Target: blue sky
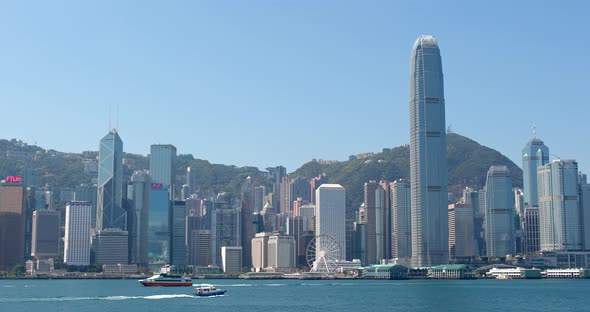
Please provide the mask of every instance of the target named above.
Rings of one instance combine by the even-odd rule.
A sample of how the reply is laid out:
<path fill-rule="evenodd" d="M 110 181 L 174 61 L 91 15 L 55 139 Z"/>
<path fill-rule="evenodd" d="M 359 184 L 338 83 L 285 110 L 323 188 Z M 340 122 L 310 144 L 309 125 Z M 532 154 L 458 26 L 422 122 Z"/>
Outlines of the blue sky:
<path fill-rule="evenodd" d="M 521 166 L 520 151 L 530 137 L 533 123 L 552 154 L 578 160 L 582 171 L 590 171 L 590 146 L 583 144 L 587 130 L 590 76 L 588 4 L 583 1 L 496 1 L 269 1 L 102 1 L 0 1 L 0 102 L 3 117 L 0 138 L 16 138 L 48 148 L 71 152 L 98 149 L 98 142 L 108 131 L 110 105 L 115 126 L 118 106 L 118 128 L 127 152 L 147 154 L 151 143 L 173 143 L 179 152 L 218 163 L 264 167 L 282 164 L 292 171 L 313 158 L 344 160 L 350 155 L 408 143 L 409 58 L 413 43 L 420 34 L 432 34 L 438 39 L 443 60 L 447 122 L 455 131 L 503 153 Z"/>

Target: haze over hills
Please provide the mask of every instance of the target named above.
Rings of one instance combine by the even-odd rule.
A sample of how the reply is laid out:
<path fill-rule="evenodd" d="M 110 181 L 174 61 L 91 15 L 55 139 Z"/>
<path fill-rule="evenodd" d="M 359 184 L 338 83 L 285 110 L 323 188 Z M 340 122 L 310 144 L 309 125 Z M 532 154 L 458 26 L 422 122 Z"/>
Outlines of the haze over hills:
<path fill-rule="evenodd" d="M 0 177 L 11 175 L 21 175 L 27 178 L 26 168 L 34 169 L 38 177 L 38 184 L 43 185 L 47 183 L 56 189 L 71 188 L 83 183 L 91 183 L 96 173 L 84 171 L 85 164 L 95 162 L 98 152 L 94 151 L 79 153 L 64 153 L 26 144 L 16 139 L 0 141 Z M 311 178 L 325 172 L 330 182 L 342 184 L 347 190 L 347 209 L 356 209 L 363 202 L 363 183 L 372 180 L 392 181 L 402 178 L 409 179 L 409 145 L 402 145 L 365 158 L 326 164 L 315 161 L 310 161 L 291 173 L 291 177 L 300 177 Z M 447 151 L 449 191 L 459 193 L 466 185 L 478 189 L 484 187 L 487 170 L 493 165 L 506 165 L 512 176 L 513 186 L 522 188 L 522 170 L 506 157 L 497 151 L 482 145 L 466 137 L 451 132 L 447 136 Z M 190 154 L 178 155 L 177 166 L 177 182 L 180 186 L 184 181 L 186 167 L 190 166 L 195 175 L 197 188 L 202 196 L 224 191 L 238 195 L 241 185 L 247 176 L 251 176 L 255 185 L 270 185 L 265 172 L 255 167 L 241 167 L 219 164 L 212 164 L 206 160 L 196 159 Z M 149 169 L 149 158 L 143 155 L 125 154 L 125 175 L 130 176 L 134 170 Z"/>

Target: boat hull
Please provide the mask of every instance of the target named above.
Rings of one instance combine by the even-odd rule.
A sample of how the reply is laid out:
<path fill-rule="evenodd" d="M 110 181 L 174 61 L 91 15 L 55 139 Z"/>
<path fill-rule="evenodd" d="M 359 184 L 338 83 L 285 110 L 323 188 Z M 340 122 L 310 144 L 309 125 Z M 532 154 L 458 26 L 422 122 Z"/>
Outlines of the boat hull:
<path fill-rule="evenodd" d="M 192 282 L 164 282 L 146 281 L 140 281 L 140 283 L 144 286 L 169 287 L 183 287 L 192 286 Z"/>
<path fill-rule="evenodd" d="M 225 294 L 226 292 L 226 290 L 218 290 L 220 291 L 212 292 L 211 292 L 199 294 L 196 293 L 195 296 L 202 297 L 216 296 Z"/>

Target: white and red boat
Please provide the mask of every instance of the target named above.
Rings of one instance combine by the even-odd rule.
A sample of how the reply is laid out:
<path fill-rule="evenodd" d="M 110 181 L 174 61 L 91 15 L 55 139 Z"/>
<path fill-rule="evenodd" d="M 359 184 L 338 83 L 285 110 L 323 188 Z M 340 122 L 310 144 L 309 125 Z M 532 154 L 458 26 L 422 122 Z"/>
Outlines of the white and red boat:
<path fill-rule="evenodd" d="M 162 274 L 157 274 L 147 279 L 139 280 L 140 283 L 145 286 L 192 286 L 192 278 L 175 274 L 170 274 L 160 273 Z"/>

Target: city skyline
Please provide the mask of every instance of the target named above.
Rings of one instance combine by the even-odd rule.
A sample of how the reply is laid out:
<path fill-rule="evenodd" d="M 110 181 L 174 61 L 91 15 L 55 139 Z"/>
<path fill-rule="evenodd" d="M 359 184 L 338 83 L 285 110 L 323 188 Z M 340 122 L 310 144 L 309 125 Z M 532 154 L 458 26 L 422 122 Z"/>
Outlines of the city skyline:
<path fill-rule="evenodd" d="M 536 123 L 541 138 L 559 157 L 581 159 L 590 158 L 590 150 L 575 143 L 566 134 L 584 131 L 584 75 L 590 65 L 583 54 L 586 42 L 580 39 L 587 5 L 582 3 L 565 7 L 555 3 L 538 7 L 523 3 L 499 3 L 487 8 L 430 3 L 418 10 L 415 4 L 377 3 L 338 5 L 334 2 L 294 5 L 259 2 L 251 6 L 237 3 L 232 9 L 213 3 L 186 4 L 166 7 L 138 7 L 137 3 L 117 4 L 119 10 L 131 12 L 125 20 L 114 16 L 111 9 L 95 4 L 74 4 L 65 8 L 40 5 L 34 11 L 19 3 L 9 4 L 0 15 L 0 32 L 6 39 L 7 48 L 0 52 L 0 64 L 5 74 L 0 79 L 0 102 L 8 103 L 6 114 L 26 118 L 30 127 L 22 127 L 22 118 L 7 118 L 5 139 L 15 138 L 47 148 L 70 152 L 97 149 L 95 139 L 109 129 L 109 109 L 112 113 L 111 125 L 119 129 L 125 138 L 127 152 L 146 155 L 153 143 L 175 144 L 182 155 L 188 153 L 215 163 L 263 168 L 283 164 L 291 172 L 313 158 L 344 160 L 348 155 L 407 144 L 405 112 L 407 93 L 407 46 L 418 34 L 432 33 L 443 42 L 448 93 L 447 125 L 456 131 L 503 153 L 520 166 L 520 149 L 531 137 L 530 127 Z M 303 120 L 314 127 L 283 126 L 286 117 L 310 110 Z M 342 127 L 342 122 L 352 124 L 361 120 L 372 120 L 365 125 L 372 136 L 359 136 L 352 127 Z M 314 137 L 314 144 L 298 147 L 298 153 L 291 153 L 288 144 L 302 137 Z M 186 132 L 195 133 L 202 129 L 215 129 L 215 135 L 184 141 Z M 503 127 L 490 131 L 492 126 L 480 126 L 484 118 L 504 118 Z M 549 114 L 546 109 L 564 103 L 573 114 Z M 411 31 L 401 31 L 418 13 L 424 23 Z M 572 42 L 579 42 L 582 48 L 567 50 L 568 58 L 558 58 Z M 63 127 L 83 127 L 86 131 L 70 132 Z M 342 132 L 338 139 L 329 135 L 331 128 Z M 241 138 L 265 136 L 265 140 L 245 140 Z M 590 165 L 581 161 L 581 171 L 587 172 Z M 279 145 L 271 149 L 264 148 L 271 141 Z M 166 125 L 155 131 L 149 131 L 154 125 Z M 112 24 L 102 27 L 103 20 L 113 20 Z M 231 150 L 241 150 L 238 158 Z M 443 23 L 449 16 L 454 23 Z M 261 17 L 253 23 L 251 16 Z"/>

